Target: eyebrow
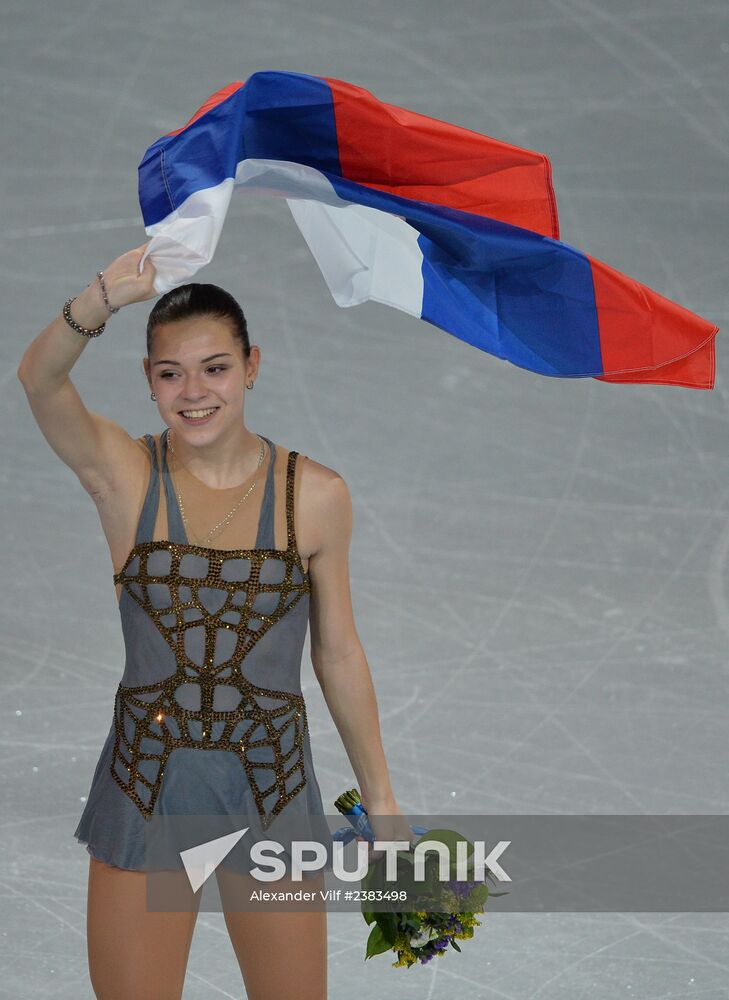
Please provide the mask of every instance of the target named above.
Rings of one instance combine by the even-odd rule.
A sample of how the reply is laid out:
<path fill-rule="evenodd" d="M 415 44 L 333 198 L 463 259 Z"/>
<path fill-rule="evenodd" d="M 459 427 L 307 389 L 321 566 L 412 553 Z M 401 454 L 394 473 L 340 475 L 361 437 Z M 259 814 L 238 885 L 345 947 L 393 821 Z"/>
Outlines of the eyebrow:
<path fill-rule="evenodd" d="M 232 357 L 231 353 L 218 353 L 203 359 L 199 363 L 203 364 L 216 358 L 223 357 Z M 162 364 L 180 366 L 180 363 L 176 361 L 167 359 L 163 359 L 154 363 L 153 367 Z"/>

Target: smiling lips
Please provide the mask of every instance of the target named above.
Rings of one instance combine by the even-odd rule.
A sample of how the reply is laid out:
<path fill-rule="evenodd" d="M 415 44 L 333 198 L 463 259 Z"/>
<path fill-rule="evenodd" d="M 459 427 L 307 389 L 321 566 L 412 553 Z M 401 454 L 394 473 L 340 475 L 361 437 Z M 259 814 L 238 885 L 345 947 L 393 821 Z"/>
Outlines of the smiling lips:
<path fill-rule="evenodd" d="M 180 411 L 180 415 L 188 422 L 195 423 L 200 423 L 210 418 L 220 407 L 213 407 L 205 409 Z"/>

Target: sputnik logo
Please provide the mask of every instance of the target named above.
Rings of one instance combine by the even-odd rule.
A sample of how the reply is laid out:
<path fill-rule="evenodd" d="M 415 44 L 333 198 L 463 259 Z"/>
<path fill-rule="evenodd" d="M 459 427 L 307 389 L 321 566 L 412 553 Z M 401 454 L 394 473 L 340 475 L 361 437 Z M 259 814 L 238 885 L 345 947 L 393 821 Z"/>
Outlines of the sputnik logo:
<path fill-rule="evenodd" d="M 180 856 L 193 891 L 196 892 L 249 829 L 249 827 L 206 842 L 180 852 Z"/>

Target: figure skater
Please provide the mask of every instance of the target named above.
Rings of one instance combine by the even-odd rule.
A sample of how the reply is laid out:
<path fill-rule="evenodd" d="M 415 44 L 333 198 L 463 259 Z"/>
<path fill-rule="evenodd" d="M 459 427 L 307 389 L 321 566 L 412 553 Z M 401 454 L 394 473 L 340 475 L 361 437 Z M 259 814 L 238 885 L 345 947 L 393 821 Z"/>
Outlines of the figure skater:
<path fill-rule="evenodd" d="M 261 349 L 249 343 L 246 319 L 235 298 L 215 284 L 179 285 L 157 300 L 148 317 L 144 372 L 165 430 L 134 439 L 120 425 L 86 408 L 69 376 L 83 350 L 122 306 L 155 298 L 152 258 L 139 271 L 146 244 L 121 255 L 64 308 L 27 348 L 17 371 L 40 429 L 59 458 L 72 469 L 95 502 L 111 554 L 127 659 L 113 707 L 111 724 L 75 835 L 89 850 L 87 933 L 90 979 L 100 1000 L 172 1000 L 181 996 L 199 900 L 177 912 L 153 912 L 146 904 L 145 823 L 152 815 L 255 814 L 265 825 L 272 817 L 292 815 L 321 832 L 325 812 L 313 765 L 305 705 L 300 686 L 301 653 L 309 623 L 313 668 L 352 765 L 374 831 L 380 839 L 410 840 L 410 830 L 395 800 L 382 747 L 377 706 L 370 671 L 353 621 L 348 564 L 352 511 L 348 487 L 338 472 L 248 429 L 244 404 L 261 371 Z M 260 889 L 252 875 L 217 869 L 226 924 L 250 1000 L 319 1000 L 326 997 L 326 909 L 251 911 L 234 909 L 241 883 Z M 310 881 L 284 885 L 323 885 L 320 873 Z"/>

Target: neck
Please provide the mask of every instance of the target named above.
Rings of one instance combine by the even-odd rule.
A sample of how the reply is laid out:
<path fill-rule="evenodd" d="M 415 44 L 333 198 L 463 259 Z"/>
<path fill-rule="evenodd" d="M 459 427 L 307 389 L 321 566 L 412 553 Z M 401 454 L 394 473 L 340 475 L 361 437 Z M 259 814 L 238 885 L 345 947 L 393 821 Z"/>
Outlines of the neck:
<path fill-rule="evenodd" d="M 261 462 L 261 446 L 264 445 L 263 459 L 265 460 L 266 446 L 257 435 L 240 425 L 229 437 L 198 446 L 192 445 L 183 439 L 172 429 L 168 430 L 168 446 L 176 464 L 185 468 L 194 476 L 214 489 L 227 489 L 242 483 L 256 472 Z"/>

